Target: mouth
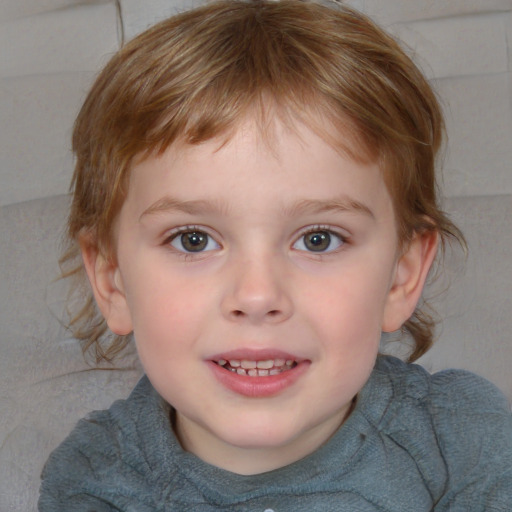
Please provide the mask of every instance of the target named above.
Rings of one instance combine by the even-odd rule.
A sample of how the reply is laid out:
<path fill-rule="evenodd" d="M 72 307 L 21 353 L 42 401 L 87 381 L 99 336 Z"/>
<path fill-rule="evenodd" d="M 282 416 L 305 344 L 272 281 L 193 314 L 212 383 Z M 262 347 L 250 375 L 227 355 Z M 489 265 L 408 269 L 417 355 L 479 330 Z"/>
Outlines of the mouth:
<path fill-rule="evenodd" d="M 263 398 L 275 396 L 290 388 L 307 373 L 311 361 L 307 359 L 299 359 L 290 354 L 273 351 L 242 351 L 237 350 L 230 353 L 219 354 L 208 361 L 209 365 L 218 381 L 227 389 L 237 394 L 251 398 Z"/>
<path fill-rule="evenodd" d="M 241 376 L 256 377 L 267 377 L 279 375 L 296 367 L 298 362 L 292 359 L 273 359 L 257 360 L 235 359 L 218 359 L 215 363 L 222 368 L 230 372 Z"/>

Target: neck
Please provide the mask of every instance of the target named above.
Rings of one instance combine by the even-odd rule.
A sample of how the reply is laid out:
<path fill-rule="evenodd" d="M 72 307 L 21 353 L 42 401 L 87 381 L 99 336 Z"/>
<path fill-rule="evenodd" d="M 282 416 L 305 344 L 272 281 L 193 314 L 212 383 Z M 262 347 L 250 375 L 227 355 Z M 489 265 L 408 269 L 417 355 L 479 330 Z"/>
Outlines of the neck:
<path fill-rule="evenodd" d="M 236 474 L 245 475 L 253 475 L 268 472 L 291 464 L 311 454 L 327 442 L 351 413 L 355 405 L 355 398 L 352 403 L 327 421 L 304 432 L 298 438 L 292 439 L 285 443 L 268 446 L 238 446 L 225 441 L 213 433 L 178 413 L 174 415 L 173 427 L 176 435 L 183 449 L 188 452 L 192 453 L 207 463 Z"/>

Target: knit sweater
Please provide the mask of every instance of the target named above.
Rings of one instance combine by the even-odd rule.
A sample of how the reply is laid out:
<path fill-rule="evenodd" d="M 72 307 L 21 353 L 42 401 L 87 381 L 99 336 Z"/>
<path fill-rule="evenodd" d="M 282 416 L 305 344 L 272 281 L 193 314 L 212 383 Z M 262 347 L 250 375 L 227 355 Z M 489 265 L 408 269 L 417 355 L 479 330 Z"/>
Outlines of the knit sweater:
<path fill-rule="evenodd" d="M 468 372 L 452 370 L 430 375 L 419 366 L 407 364 L 391 357 L 379 357 L 369 380 L 359 394 L 355 409 L 331 439 L 311 455 L 288 466 L 253 476 L 242 476 L 211 466 L 181 448 L 170 426 L 170 408 L 156 392 L 146 377 L 141 380 L 127 400 L 115 402 L 109 410 L 91 413 L 52 454 L 44 470 L 39 505 L 40 512 L 88 512 L 121 511 L 126 512 L 185 511 L 204 512 L 223 511 L 294 512 L 329 511 L 449 512 L 512 511 L 512 416 L 506 400 L 492 384 Z"/>

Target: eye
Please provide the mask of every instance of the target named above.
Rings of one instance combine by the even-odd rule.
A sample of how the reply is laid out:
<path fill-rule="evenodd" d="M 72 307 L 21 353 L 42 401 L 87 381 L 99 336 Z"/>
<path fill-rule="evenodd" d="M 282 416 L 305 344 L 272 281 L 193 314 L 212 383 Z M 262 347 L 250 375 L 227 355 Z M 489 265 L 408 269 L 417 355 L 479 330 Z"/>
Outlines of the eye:
<path fill-rule="evenodd" d="M 303 251 L 322 253 L 332 252 L 341 246 L 345 241 L 343 237 L 329 230 L 314 230 L 304 234 L 294 243 L 293 248 Z"/>
<path fill-rule="evenodd" d="M 172 237 L 169 241 L 170 245 L 179 251 L 187 253 L 196 253 L 214 250 L 220 247 L 218 243 L 209 235 L 201 230 L 191 230 L 181 231 L 172 236 Z"/>

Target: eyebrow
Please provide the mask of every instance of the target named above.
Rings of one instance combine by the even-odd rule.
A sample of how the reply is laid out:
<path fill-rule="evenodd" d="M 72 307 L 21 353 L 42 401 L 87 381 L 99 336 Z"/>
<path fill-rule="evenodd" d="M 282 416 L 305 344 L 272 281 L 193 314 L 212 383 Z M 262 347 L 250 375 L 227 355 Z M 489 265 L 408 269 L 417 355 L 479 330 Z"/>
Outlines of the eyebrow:
<path fill-rule="evenodd" d="M 292 217 L 302 214 L 316 214 L 330 212 L 352 212 L 361 213 L 374 219 L 375 215 L 369 207 L 363 203 L 348 197 L 343 197 L 334 199 L 322 200 L 302 199 L 283 209 L 286 216 Z M 139 216 L 140 221 L 144 216 L 170 212 L 180 212 L 192 215 L 207 214 L 215 213 L 226 214 L 228 209 L 225 204 L 216 201 L 204 200 L 191 200 L 183 201 L 167 196 L 165 196 L 151 205 Z"/>
<path fill-rule="evenodd" d="M 373 219 L 375 218 L 373 211 L 365 204 L 349 197 L 342 197 L 338 198 L 325 200 L 312 200 L 308 199 L 300 200 L 290 207 L 286 209 L 286 213 L 290 216 L 294 216 L 301 213 L 309 213 L 314 214 L 330 212 L 352 212 L 361 213 L 370 217 Z"/>
<path fill-rule="evenodd" d="M 170 212 L 180 212 L 195 215 L 209 213 L 221 213 L 226 211 L 226 207 L 219 202 L 207 200 L 191 200 L 183 201 L 167 196 L 166 196 L 158 200 L 143 211 L 139 218 L 140 221 L 144 216 Z"/>

